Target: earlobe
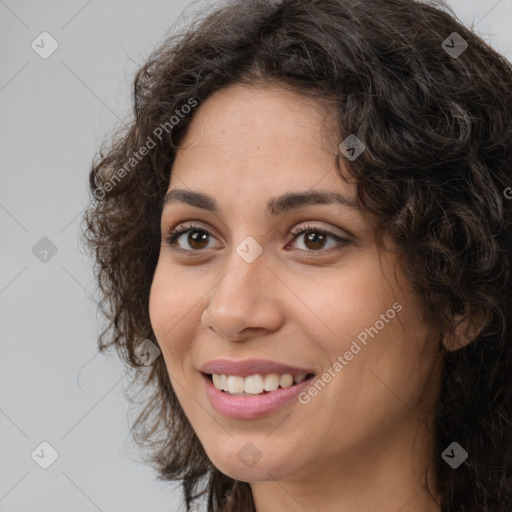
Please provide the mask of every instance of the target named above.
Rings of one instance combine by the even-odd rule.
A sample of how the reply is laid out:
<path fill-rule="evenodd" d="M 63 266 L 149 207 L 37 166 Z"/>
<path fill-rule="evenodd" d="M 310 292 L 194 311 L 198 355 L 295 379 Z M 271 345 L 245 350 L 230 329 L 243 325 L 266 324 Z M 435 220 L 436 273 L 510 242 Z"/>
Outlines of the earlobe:
<path fill-rule="evenodd" d="M 475 340 L 488 323 L 489 319 L 489 311 L 480 310 L 467 312 L 465 315 L 456 315 L 453 328 L 449 331 L 445 332 L 442 338 L 442 344 L 447 351 L 456 351 L 468 345 Z"/>

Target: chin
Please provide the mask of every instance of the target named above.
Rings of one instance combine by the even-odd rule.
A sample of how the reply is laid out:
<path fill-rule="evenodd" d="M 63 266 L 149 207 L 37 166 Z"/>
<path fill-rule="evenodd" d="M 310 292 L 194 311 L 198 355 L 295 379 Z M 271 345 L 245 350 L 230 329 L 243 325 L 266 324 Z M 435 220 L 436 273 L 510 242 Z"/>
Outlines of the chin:
<path fill-rule="evenodd" d="M 278 451 L 262 448 L 261 450 L 256 447 L 256 443 L 245 440 L 242 441 L 233 439 L 232 450 L 229 445 L 223 444 L 224 450 L 220 452 L 208 450 L 207 454 L 213 464 L 217 469 L 231 478 L 249 483 L 254 482 L 276 480 L 280 480 L 286 477 L 290 471 L 290 457 L 286 456 Z"/>

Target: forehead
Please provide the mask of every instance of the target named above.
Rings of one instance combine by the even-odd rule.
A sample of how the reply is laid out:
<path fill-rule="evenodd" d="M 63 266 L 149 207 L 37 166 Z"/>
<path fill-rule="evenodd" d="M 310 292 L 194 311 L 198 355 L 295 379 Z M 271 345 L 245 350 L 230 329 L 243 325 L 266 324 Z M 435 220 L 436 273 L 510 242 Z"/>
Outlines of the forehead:
<path fill-rule="evenodd" d="M 177 184 L 176 179 L 184 180 L 196 189 L 198 185 L 211 188 L 229 185 L 257 190 L 267 187 L 289 188 L 291 180 L 299 189 L 312 188 L 321 181 L 321 188 L 330 190 L 344 188 L 337 173 L 336 162 L 338 153 L 339 131 L 333 109 L 328 104 L 276 86 L 249 86 L 236 84 L 217 91 L 198 108 L 182 140 L 174 162 L 169 189 Z"/>

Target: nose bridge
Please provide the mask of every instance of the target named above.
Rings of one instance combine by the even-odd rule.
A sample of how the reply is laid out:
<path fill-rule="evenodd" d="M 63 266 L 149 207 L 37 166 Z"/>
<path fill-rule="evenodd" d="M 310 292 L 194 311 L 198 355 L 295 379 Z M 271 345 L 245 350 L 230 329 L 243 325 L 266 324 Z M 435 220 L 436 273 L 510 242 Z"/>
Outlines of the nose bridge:
<path fill-rule="evenodd" d="M 228 292 L 239 293 L 240 297 L 248 299 L 249 302 L 256 300 L 262 284 L 268 278 L 269 271 L 266 267 L 268 263 L 268 254 L 253 236 L 248 235 L 250 228 L 245 223 L 238 233 L 238 243 L 234 243 L 229 255 L 227 262 L 228 272 L 219 284 L 219 287 L 226 288 Z M 233 242 L 236 240 L 236 233 L 231 233 L 234 235 Z M 244 287 L 249 288 L 244 291 Z M 222 281 L 226 281 L 223 285 Z"/>
<path fill-rule="evenodd" d="M 230 309 L 248 309 L 262 298 L 261 295 L 269 288 L 262 286 L 264 282 L 268 277 L 268 270 L 266 266 L 265 256 L 261 253 L 256 256 L 254 247 L 250 243 L 242 242 L 239 246 L 235 247 L 231 254 L 227 265 L 228 269 L 223 278 L 219 282 L 214 291 L 211 300 L 216 299 L 222 307 L 225 301 L 230 302 Z"/>
<path fill-rule="evenodd" d="M 210 294 L 209 303 L 203 315 L 206 326 L 212 328 L 220 335 L 226 338 L 234 339 L 238 338 L 241 332 L 248 328 L 274 329 L 279 323 L 279 310 L 273 302 L 275 297 L 271 290 L 271 274 L 267 267 L 267 262 L 261 247 L 254 239 L 250 240 L 245 239 L 239 245 L 234 247 L 226 265 L 227 270 Z"/>

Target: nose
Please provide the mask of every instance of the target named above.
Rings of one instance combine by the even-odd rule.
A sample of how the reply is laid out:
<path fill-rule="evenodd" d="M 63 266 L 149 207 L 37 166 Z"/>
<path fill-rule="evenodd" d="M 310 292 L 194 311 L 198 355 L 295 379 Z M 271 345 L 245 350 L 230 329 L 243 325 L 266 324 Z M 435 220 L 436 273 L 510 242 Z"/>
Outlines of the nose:
<path fill-rule="evenodd" d="M 282 285 L 268 265 L 263 253 L 255 261 L 248 263 L 235 252 L 227 270 L 211 291 L 208 306 L 202 314 L 201 322 L 207 328 L 214 331 L 218 336 L 230 341 L 243 341 L 253 337 L 260 337 L 279 328 L 283 321 L 283 308 L 279 306 L 279 292 L 278 287 Z"/>

